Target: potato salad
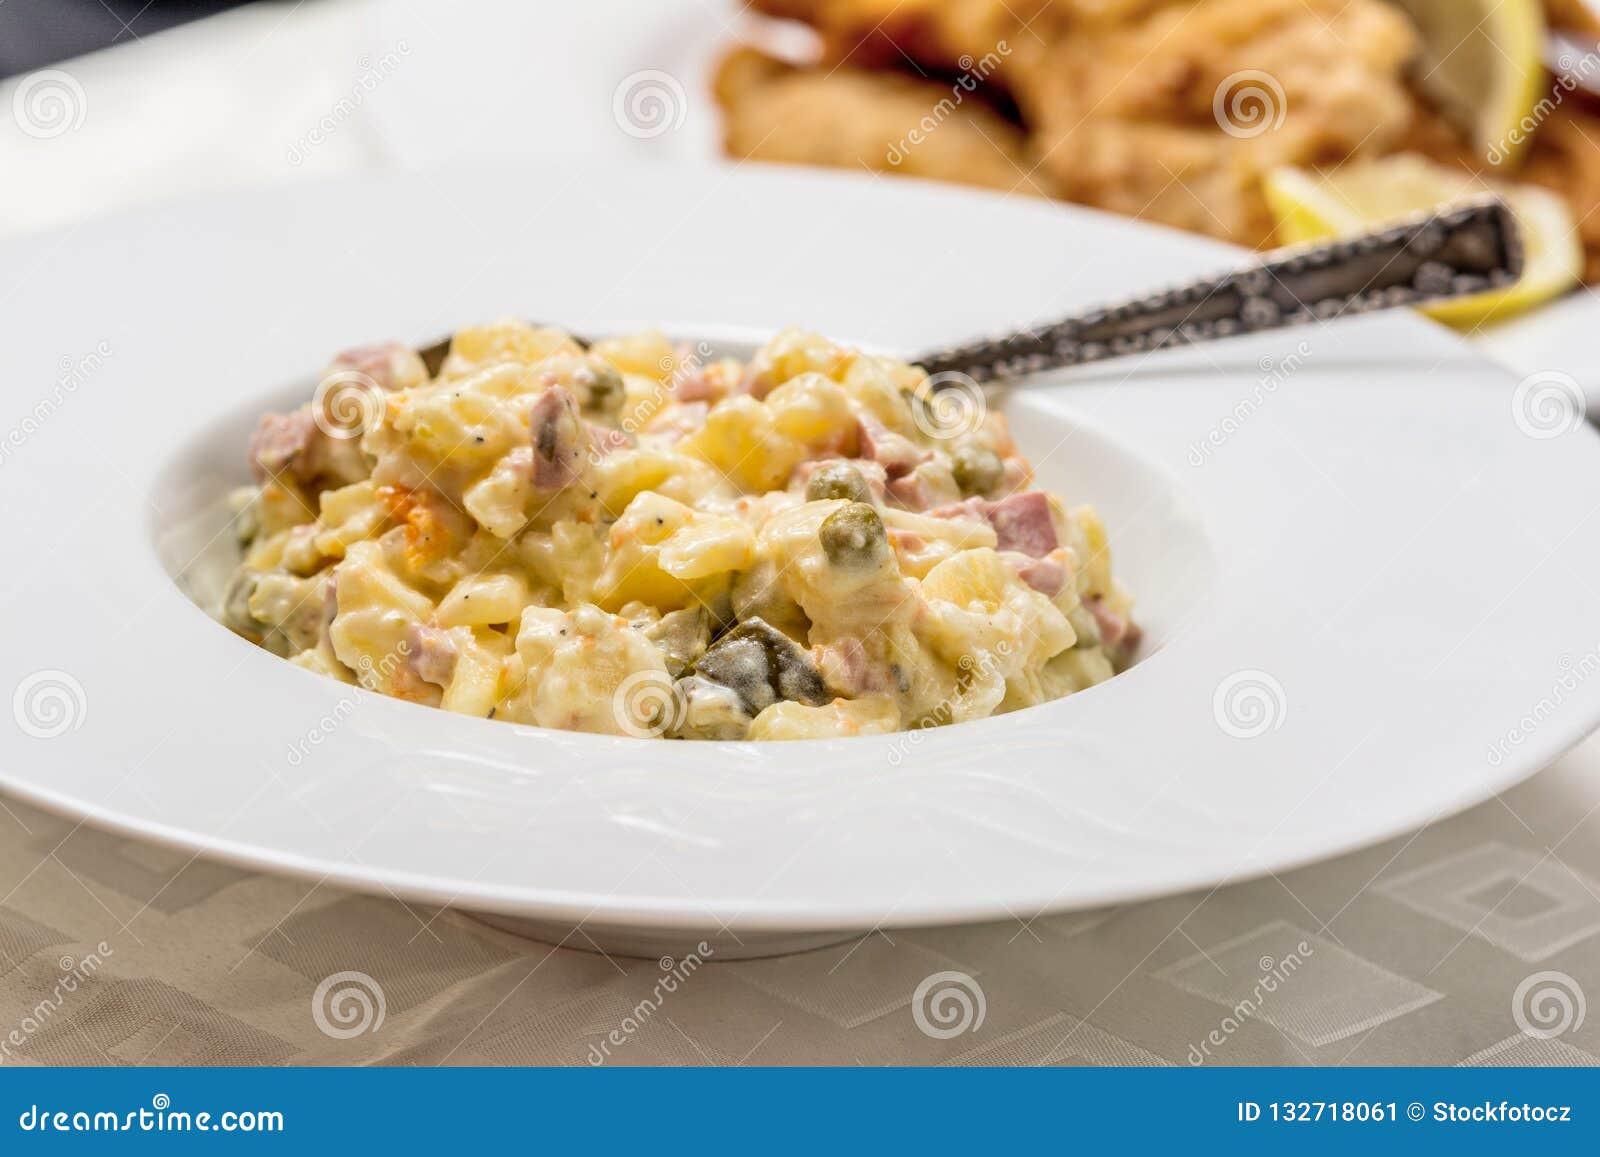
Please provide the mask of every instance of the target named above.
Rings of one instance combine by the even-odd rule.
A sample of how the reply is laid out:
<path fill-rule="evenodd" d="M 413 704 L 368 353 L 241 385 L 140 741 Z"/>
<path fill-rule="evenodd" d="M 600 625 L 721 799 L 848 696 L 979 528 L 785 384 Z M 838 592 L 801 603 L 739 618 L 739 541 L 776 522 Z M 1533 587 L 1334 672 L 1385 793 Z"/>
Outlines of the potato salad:
<path fill-rule="evenodd" d="M 307 405 L 262 417 L 248 448 L 255 483 L 232 495 L 244 555 L 218 610 L 227 627 L 300 667 L 386 695 L 483 718 L 622 736 L 731 740 L 796 739 L 861 735 L 957 723 L 1039 704 L 1106 680 L 1132 659 L 1139 638 L 1096 511 L 1036 488 L 1003 420 L 970 383 L 931 382 L 921 369 L 790 329 L 742 363 L 650 333 L 583 344 L 563 332 L 508 320 L 457 331 L 436 368 L 403 344 L 363 345 L 335 357 Z"/>

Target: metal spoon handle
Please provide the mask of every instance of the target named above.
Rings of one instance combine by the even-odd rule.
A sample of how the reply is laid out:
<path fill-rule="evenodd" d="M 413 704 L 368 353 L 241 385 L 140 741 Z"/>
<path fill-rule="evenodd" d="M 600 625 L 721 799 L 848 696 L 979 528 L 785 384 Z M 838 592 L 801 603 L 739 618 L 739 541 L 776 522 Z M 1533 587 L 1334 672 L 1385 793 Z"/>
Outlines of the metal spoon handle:
<path fill-rule="evenodd" d="M 1391 308 L 1416 306 L 1510 286 L 1522 273 L 1523 255 L 1519 230 L 1509 207 L 1497 197 L 1470 201 L 1357 236 L 1269 252 L 1248 266 L 996 338 L 937 350 L 914 359 L 932 375 L 959 374 L 983 382 L 1228 337 Z"/>

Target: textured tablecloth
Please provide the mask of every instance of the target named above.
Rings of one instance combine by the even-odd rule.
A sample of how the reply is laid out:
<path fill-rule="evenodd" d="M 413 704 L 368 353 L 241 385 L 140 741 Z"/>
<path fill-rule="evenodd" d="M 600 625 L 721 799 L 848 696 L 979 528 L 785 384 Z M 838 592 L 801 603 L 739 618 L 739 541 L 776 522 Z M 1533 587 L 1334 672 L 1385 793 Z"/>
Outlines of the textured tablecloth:
<path fill-rule="evenodd" d="M 1585 993 L 1600 994 L 1600 745 L 1591 742 L 1540 777 L 1464 815 L 1351 857 L 1215 892 L 1034 921 L 882 934 L 791 958 L 747 962 L 622 960 L 518 940 L 466 916 L 242 871 L 76 825 L 5 798 L 0 813 L 0 1064 L 589 1063 L 1593 1064 L 1600 1055 L 1600 1012 L 1586 1018 Z M 354 95 L 374 66 L 357 2 L 259 5 L 70 64 L 78 125 L 56 136 L 0 131 L 0 168 L 7 172 L 0 231 L 67 221 L 123 203 L 215 187 L 365 169 L 385 162 L 385 150 Z M 12 108 L 16 83 L 0 87 L 0 108 Z"/>
<path fill-rule="evenodd" d="M 1600 1064 L 1600 1014 L 1586 1018 L 1586 994 L 1600 994 L 1600 740 L 1592 740 L 1555 767 L 1492 802 L 1411 835 L 1331 862 L 1206 893 L 1022 922 L 878 933 L 838 946 L 766 961 L 635 960 L 549 946 L 498 932 L 470 916 L 232 868 L 78 825 L 5 798 L 0 817 L 0 1061 L 10 1064 L 328 1064 Z"/>

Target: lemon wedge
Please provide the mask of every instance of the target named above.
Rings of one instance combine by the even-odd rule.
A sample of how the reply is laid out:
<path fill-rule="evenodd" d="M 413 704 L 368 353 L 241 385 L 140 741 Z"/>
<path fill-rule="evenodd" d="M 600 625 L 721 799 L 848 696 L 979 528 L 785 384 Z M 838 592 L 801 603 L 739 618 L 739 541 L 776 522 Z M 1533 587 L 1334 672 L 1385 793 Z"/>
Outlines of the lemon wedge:
<path fill-rule="evenodd" d="M 1585 262 L 1575 222 L 1565 200 L 1548 190 L 1527 184 L 1486 183 L 1466 173 L 1409 154 L 1373 161 L 1352 163 L 1323 174 L 1290 166 L 1273 170 L 1264 181 L 1263 192 L 1276 219 L 1278 241 L 1293 244 L 1368 231 L 1408 216 L 1491 191 L 1501 194 L 1511 207 L 1521 228 L 1524 250 L 1524 272 L 1519 281 L 1509 287 L 1427 307 L 1425 314 L 1458 328 L 1470 329 L 1520 312 L 1569 290 L 1579 282 Z"/>
<path fill-rule="evenodd" d="M 1549 93 L 1549 80 L 1541 58 L 1546 28 L 1541 0 L 1396 0 L 1410 14 L 1420 34 L 1420 50 L 1414 73 L 1418 84 L 1427 95 L 1468 133 L 1473 146 L 1490 162 L 1498 166 L 1515 157 L 1530 136 L 1522 122 L 1533 116 L 1540 99 Z"/>

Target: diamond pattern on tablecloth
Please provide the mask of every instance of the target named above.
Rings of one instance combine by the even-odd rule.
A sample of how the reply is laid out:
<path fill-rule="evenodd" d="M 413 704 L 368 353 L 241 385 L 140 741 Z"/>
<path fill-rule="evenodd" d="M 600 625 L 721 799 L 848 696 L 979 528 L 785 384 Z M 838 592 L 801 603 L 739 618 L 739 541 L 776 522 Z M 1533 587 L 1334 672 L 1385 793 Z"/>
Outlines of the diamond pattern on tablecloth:
<path fill-rule="evenodd" d="M 940 1067 L 981 1066 L 1168 1066 L 1169 1061 L 1066 1013 L 1059 1013 L 1038 1023 L 1004 1035 L 947 1061 Z"/>
<path fill-rule="evenodd" d="M 1493 841 L 1449 856 L 1380 884 L 1375 891 L 1424 914 L 1445 922 L 1531 963 L 1541 961 L 1600 932 L 1600 883 L 1577 875 L 1555 858 Z"/>
<path fill-rule="evenodd" d="M 1585 1067 L 1600 1067 L 1600 1058 L 1556 1039 L 1541 1039 L 1519 1033 L 1457 1062 L 1457 1067 L 1548 1066 Z"/>
<path fill-rule="evenodd" d="M 1156 972 L 1154 977 L 1222 1006 L 1237 1023 L 1260 1020 L 1313 1046 L 1323 1046 L 1369 1030 L 1440 999 L 1443 995 L 1393 972 L 1325 939 L 1280 919 L 1198 952 Z"/>

